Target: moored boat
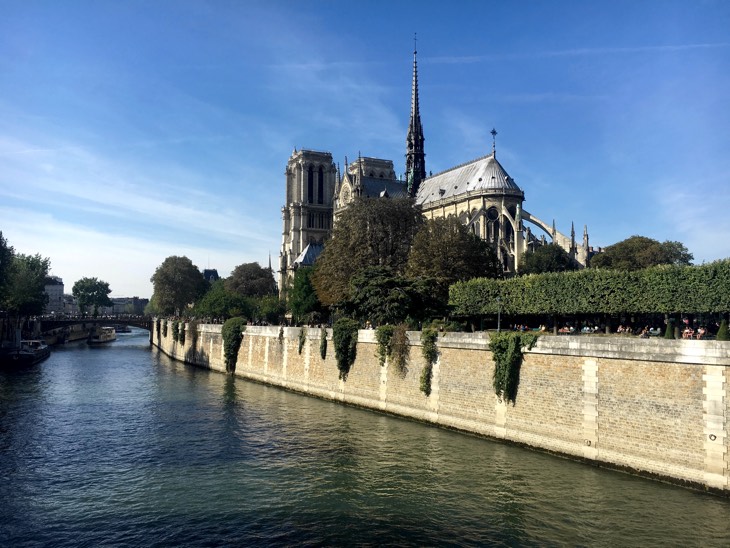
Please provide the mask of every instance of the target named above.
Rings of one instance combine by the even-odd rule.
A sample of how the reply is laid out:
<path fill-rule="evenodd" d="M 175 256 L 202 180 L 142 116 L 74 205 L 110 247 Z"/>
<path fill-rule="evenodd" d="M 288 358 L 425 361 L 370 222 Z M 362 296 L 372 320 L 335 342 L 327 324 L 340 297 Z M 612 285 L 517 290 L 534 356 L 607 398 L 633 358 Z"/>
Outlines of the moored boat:
<path fill-rule="evenodd" d="M 43 340 L 22 340 L 20 346 L 13 348 L 6 348 L 1 351 L 0 356 L 0 361 L 5 365 L 32 365 L 41 362 L 50 356 L 50 348 Z"/>
<path fill-rule="evenodd" d="M 108 343 L 112 342 L 116 340 L 116 332 L 114 327 L 105 327 L 97 327 L 95 331 L 90 334 L 87 343 L 90 345 L 99 345 Z"/>

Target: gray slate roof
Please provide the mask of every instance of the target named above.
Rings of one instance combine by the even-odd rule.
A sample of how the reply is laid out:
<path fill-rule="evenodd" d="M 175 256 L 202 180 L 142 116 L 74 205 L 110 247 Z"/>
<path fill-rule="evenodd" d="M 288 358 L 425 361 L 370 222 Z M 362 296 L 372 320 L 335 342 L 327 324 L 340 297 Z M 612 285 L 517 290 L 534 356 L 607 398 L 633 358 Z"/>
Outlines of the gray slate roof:
<path fill-rule="evenodd" d="M 407 187 L 405 182 L 396 180 L 363 176 L 361 180 L 363 189 L 363 196 L 368 197 L 381 197 L 384 191 L 387 192 L 387 195 L 392 198 L 402 198 L 407 196 Z"/>
<path fill-rule="evenodd" d="M 473 192 L 495 194 L 523 195 L 523 191 L 519 188 L 497 160 L 494 154 L 486 156 L 450 169 L 430 177 L 421 182 L 416 199 L 416 203 L 423 206 L 442 199 L 452 199 L 469 191 Z"/>
<path fill-rule="evenodd" d="M 294 265 L 299 266 L 313 266 L 315 261 L 322 252 L 324 247 L 323 244 L 309 243 L 296 259 L 294 262 Z"/>

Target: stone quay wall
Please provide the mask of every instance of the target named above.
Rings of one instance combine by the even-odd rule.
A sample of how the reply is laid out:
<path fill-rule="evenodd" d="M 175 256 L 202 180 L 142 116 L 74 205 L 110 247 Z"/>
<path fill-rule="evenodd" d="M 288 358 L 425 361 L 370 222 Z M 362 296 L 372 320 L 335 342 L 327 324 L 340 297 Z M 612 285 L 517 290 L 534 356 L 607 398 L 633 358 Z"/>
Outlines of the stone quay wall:
<path fill-rule="evenodd" d="M 515 404 L 507 404 L 496 398 L 492 385 L 494 365 L 486 333 L 440 333 L 437 342 L 439 357 L 433 368 L 432 391 L 429 397 L 420 391 L 420 376 L 424 365 L 419 332 L 409 332 L 410 356 L 405 374 L 387 364 L 380 367 L 374 330 L 359 330 L 356 359 L 345 382 L 339 379 L 331 330 L 327 330 L 327 353 L 323 360 L 320 353 L 321 329 L 304 328 L 307 340 L 299 353 L 300 328 L 247 327 L 239 353 L 234 375 L 318 397 L 376 410 L 552 452 L 601 465 L 665 479 L 730 496 L 728 441 L 730 342 L 590 336 L 541 336 L 533 350 L 525 352 Z M 225 373 L 221 325 L 200 325 L 186 330 L 185 344 L 173 341 L 169 325 L 166 337 L 154 330 L 150 341 L 171 358 Z"/>

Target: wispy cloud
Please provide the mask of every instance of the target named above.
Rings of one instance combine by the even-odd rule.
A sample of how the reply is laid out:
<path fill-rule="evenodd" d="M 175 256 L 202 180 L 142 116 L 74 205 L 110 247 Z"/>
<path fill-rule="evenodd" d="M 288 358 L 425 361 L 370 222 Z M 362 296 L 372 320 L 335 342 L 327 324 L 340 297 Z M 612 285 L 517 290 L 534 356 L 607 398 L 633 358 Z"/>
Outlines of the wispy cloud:
<path fill-rule="evenodd" d="M 730 42 L 719 42 L 717 43 L 707 43 L 663 45 L 624 47 L 582 48 L 578 48 L 559 50 L 551 50 L 516 53 L 500 53 L 484 55 L 452 56 L 436 56 L 419 58 L 419 62 L 438 64 L 467 64 L 493 61 L 527 59 L 536 59 L 554 57 L 574 57 L 647 53 L 662 53 L 709 49 L 730 48 Z"/>

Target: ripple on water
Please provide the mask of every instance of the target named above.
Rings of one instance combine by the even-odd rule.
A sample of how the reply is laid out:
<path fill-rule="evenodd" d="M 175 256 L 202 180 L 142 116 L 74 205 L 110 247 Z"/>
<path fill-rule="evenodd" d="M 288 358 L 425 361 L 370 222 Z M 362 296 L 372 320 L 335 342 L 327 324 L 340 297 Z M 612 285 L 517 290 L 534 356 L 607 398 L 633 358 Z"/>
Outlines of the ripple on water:
<path fill-rule="evenodd" d="M 17 375 L 0 374 L 0 545 L 75 546 L 124 546 L 315 545 L 574 546 L 725 546 L 730 545 L 730 505 L 728 501 L 494 442 L 297 395 L 175 363 L 148 349 L 145 335 L 98 353 L 83 347 L 62 349 L 41 365 Z"/>

